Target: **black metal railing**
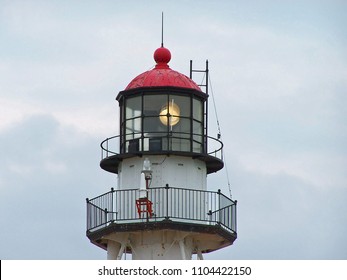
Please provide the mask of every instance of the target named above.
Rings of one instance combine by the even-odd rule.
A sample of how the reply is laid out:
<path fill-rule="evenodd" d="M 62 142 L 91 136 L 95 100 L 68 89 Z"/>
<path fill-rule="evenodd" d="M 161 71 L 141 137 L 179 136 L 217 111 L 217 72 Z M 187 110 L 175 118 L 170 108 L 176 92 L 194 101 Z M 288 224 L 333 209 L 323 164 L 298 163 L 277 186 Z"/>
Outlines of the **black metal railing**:
<path fill-rule="evenodd" d="M 134 152 L 149 152 L 153 151 L 151 148 L 151 141 L 155 140 L 157 145 L 153 145 L 157 151 L 164 152 L 170 152 L 177 151 L 190 152 L 198 154 L 206 154 L 217 158 L 223 161 L 223 143 L 218 139 L 208 136 L 204 136 L 200 134 L 192 134 L 180 132 L 181 133 L 172 133 L 166 134 L 162 132 L 152 132 L 147 134 L 151 136 L 141 136 L 141 133 L 133 133 L 125 135 L 124 137 L 131 136 L 130 139 L 121 141 L 120 135 L 110 137 L 101 142 L 101 158 L 102 160 L 111 156 L 129 152 L 133 149 Z M 206 152 L 207 140 L 209 144 Z"/>
<path fill-rule="evenodd" d="M 232 233 L 236 233 L 236 201 L 231 200 L 220 192 L 197 190 L 191 189 L 175 188 L 167 186 L 163 188 L 151 188 L 147 190 L 132 189 L 122 190 L 115 190 L 112 188 L 109 192 L 91 199 L 87 199 L 87 231 L 91 232 L 107 226 L 111 223 L 123 224 L 130 223 L 135 223 L 158 222 L 168 220 L 186 223 L 192 223 L 202 225 L 219 225 Z M 140 213 L 135 202 L 142 198 L 146 198 L 151 204 L 151 213 L 145 211 Z"/>

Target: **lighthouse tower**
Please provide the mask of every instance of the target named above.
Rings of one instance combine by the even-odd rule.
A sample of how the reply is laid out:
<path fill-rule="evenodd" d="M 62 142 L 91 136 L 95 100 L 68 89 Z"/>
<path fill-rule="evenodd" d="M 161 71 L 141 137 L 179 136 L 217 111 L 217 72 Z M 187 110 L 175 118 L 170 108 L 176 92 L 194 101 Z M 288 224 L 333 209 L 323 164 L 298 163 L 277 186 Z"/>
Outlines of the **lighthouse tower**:
<path fill-rule="evenodd" d="M 192 259 L 192 255 L 196 254 L 198 259 L 203 259 L 203 254 L 231 245 L 236 238 L 236 202 L 224 195 L 219 191 L 207 191 L 207 175 L 223 169 L 223 145 L 221 141 L 208 136 L 207 126 L 208 120 L 208 95 L 190 78 L 170 68 L 168 64 L 171 59 L 171 52 L 163 46 L 154 51 L 155 67 L 135 77 L 117 97 L 120 108 L 120 134 L 106 139 L 101 143 L 102 157 L 100 164 L 102 169 L 117 174 L 118 186 L 103 194 L 91 199 L 87 199 L 87 236 L 92 243 L 106 250 L 108 259 L 121 259 L 124 253 L 130 253 L 133 260 L 158 259 L 166 260 Z M 208 75 L 207 63 L 203 72 Z"/>

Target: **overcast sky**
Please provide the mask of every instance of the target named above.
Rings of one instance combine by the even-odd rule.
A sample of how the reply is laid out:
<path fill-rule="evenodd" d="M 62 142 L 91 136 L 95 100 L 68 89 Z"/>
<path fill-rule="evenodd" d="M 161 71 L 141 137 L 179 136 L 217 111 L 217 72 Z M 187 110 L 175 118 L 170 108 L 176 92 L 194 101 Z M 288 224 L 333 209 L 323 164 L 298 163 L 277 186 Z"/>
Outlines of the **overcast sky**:
<path fill-rule="evenodd" d="M 205 60 L 209 59 L 211 79 L 224 145 L 233 198 L 238 200 L 238 237 L 233 246 L 205 255 L 205 259 L 347 259 L 347 132 L 346 128 L 347 84 L 347 1 L 105 1 L 14 1 L 0 0 L 0 259 L 106 259 L 106 252 L 90 243 L 85 235 L 86 221 L 85 198 L 92 198 L 116 186 L 116 176 L 99 169 L 101 140 L 119 133 L 118 105 L 114 98 L 136 76 L 154 66 L 153 53 L 161 42 L 161 11 L 165 16 L 164 45 L 172 51 L 171 68 L 188 75 L 190 58 L 196 68 L 204 67 Z M 224 169 L 208 177 L 208 189 L 229 193 Z M 210 136 L 217 136 L 215 112 L 210 110 Z"/>

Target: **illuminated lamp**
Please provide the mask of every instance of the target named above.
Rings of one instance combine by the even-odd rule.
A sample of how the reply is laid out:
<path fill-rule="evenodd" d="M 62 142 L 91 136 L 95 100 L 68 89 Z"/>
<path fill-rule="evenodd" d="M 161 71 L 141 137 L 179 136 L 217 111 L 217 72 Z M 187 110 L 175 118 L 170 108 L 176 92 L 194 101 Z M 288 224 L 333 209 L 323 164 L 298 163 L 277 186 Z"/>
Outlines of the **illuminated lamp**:
<path fill-rule="evenodd" d="M 166 126 L 170 125 L 171 126 L 175 126 L 180 120 L 180 109 L 177 104 L 175 104 L 173 98 L 172 100 L 168 105 L 164 105 L 161 110 L 159 116 L 159 118 L 162 124 Z"/>

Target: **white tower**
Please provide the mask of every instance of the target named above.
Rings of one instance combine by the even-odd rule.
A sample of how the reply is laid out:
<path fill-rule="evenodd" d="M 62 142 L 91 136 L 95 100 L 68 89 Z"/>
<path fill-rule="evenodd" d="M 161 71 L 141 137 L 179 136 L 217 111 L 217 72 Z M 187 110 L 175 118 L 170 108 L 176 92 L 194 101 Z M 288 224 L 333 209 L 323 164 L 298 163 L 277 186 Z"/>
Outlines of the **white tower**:
<path fill-rule="evenodd" d="M 208 94 L 202 91 L 198 85 L 186 76 L 171 69 L 168 64 L 171 58 L 171 52 L 162 46 L 154 52 L 155 68 L 141 74 L 132 80 L 124 91 L 120 92 L 117 97 L 120 108 L 120 135 L 108 138 L 101 143 L 102 153 L 101 168 L 118 175 L 118 188 L 91 199 L 87 199 L 87 235 L 91 242 L 107 250 L 107 259 L 121 259 L 124 252 L 131 253 L 133 259 L 143 260 L 148 259 L 191 259 L 193 254 L 197 254 L 197 259 L 202 259 L 204 254 L 231 245 L 236 238 L 236 202 L 223 195 L 221 192 L 207 191 L 207 175 L 223 168 L 222 152 L 223 144 L 219 140 L 209 137 L 207 133 L 207 104 Z M 208 75 L 208 64 L 204 73 Z"/>

